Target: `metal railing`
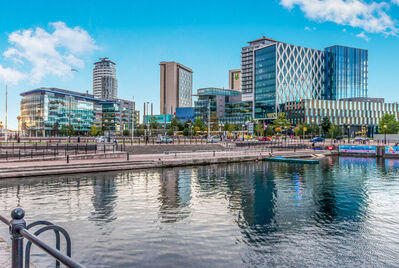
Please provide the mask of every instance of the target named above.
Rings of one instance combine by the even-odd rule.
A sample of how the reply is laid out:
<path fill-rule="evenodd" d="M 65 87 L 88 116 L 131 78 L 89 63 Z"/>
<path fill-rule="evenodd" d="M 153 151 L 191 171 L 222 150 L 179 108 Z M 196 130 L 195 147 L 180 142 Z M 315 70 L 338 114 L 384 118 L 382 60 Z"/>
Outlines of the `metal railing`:
<path fill-rule="evenodd" d="M 84 266 L 71 259 L 71 240 L 66 230 L 59 226 L 53 224 L 47 221 L 37 221 L 27 225 L 24 219 L 25 211 L 20 208 L 16 208 L 11 213 L 12 220 L 10 221 L 6 218 L 0 215 L 0 221 L 9 226 L 9 230 L 12 243 L 11 252 L 11 268 L 26 268 L 30 267 L 30 256 L 32 243 L 37 246 L 49 255 L 56 259 L 55 263 L 55 267 L 59 268 L 61 263 L 68 267 L 75 268 L 83 268 Z M 48 245 L 37 237 L 45 231 L 54 231 L 56 239 L 56 249 Z M 60 252 L 61 238 L 60 234 L 65 238 L 66 242 L 66 256 Z M 36 226 L 43 226 L 33 233 L 28 230 Z M 25 254 L 24 251 L 24 239 L 28 240 L 25 249 Z"/>

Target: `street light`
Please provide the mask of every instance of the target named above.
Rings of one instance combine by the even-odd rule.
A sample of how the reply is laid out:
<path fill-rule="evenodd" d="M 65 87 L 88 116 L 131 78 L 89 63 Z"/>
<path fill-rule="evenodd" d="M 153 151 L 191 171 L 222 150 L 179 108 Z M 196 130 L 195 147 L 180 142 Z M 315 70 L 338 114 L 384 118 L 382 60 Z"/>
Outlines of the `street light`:
<path fill-rule="evenodd" d="M 81 118 L 77 118 L 78 124 L 78 143 L 80 143 L 80 126 Z"/>
<path fill-rule="evenodd" d="M 20 124 L 21 116 L 18 115 L 17 117 L 18 123 L 18 133 L 17 142 L 20 143 Z"/>
<path fill-rule="evenodd" d="M 384 144 L 386 144 L 386 132 L 387 126 L 386 124 L 383 126 L 384 130 Z"/>
<path fill-rule="evenodd" d="M 242 140 L 245 141 L 244 132 L 244 130 L 245 124 L 242 124 Z"/>
<path fill-rule="evenodd" d="M 348 145 L 350 142 L 350 125 L 347 126 L 348 130 Z"/>

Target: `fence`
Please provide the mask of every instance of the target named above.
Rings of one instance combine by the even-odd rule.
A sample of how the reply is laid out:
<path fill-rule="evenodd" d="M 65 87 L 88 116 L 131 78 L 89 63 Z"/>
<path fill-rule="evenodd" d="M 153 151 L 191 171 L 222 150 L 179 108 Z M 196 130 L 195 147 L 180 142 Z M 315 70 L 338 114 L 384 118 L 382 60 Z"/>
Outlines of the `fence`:
<path fill-rule="evenodd" d="M 11 252 L 11 268 L 26 268 L 30 267 L 30 253 L 32 244 L 37 246 L 49 255 L 56 259 L 55 263 L 55 267 L 60 267 L 60 263 L 72 268 L 83 268 L 84 266 L 71 259 L 71 240 L 69 235 L 66 230 L 59 226 L 53 224 L 47 221 L 37 221 L 27 225 L 24 219 L 25 211 L 20 208 L 16 208 L 11 213 L 12 220 L 10 222 L 4 217 L 0 215 L 0 221 L 9 226 L 9 230 L 12 243 Z M 43 242 L 38 236 L 47 231 L 53 231 L 56 238 L 56 249 Z M 66 244 L 66 256 L 60 252 L 61 240 L 61 235 L 65 238 Z M 33 233 L 28 230 L 37 226 L 43 226 Z M 25 248 L 25 253 L 24 250 L 24 238 L 28 241 Z"/>

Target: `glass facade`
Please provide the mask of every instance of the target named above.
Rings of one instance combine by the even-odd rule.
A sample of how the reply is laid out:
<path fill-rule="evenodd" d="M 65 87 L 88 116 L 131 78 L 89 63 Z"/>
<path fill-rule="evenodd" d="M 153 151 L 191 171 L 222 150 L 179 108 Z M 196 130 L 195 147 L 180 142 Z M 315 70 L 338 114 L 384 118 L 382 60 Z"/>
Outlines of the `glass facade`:
<path fill-rule="evenodd" d="M 204 88 L 197 91 L 198 100 L 194 102 L 194 117 L 197 118 L 198 117 L 205 122 L 207 122 L 209 114 L 216 114 L 217 120 L 221 123 L 239 124 L 240 125 L 244 123 L 252 118 L 252 102 L 243 102 L 241 97 L 242 93 L 238 91 L 226 89 L 212 88 Z"/>
<path fill-rule="evenodd" d="M 272 45 L 255 51 L 255 55 L 254 96 L 254 119 L 264 119 L 271 118 L 275 117 L 276 109 L 276 45 Z"/>
<path fill-rule="evenodd" d="M 25 97 L 21 101 L 22 129 L 30 135 L 35 136 L 48 136 L 52 135 L 54 131 L 54 128 L 58 123 L 59 129 L 64 125 L 72 125 L 74 129 L 83 132 L 89 132 L 91 127 L 94 123 L 95 119 L 94 106 L 96 101 L 91 98 L 74 94 L 70 94 L 65 91 L 45 90 L 34 90 L 27 94 L 21 94 Z"/>
<path fill-rule="evenodd" d="M 192 72 L 190 72 L 184 69 L 179 67 L 178 70 L 178 77 L 179 81 L 178 86 L 179 87 L 178 92 L 178 107 L 191 107 L 192 105 Z"/>
<path fill-rule="evenodd" d="M 357 97 L 367 97 L 368 93 L 368 50 L 341 46 L 333 46 L 325 48 L 325 99 L 334 100 Z"/>
<path fill-rule="evenodd" d="M 112 101 L 112 102 L 96 99 L 92 95 L 60 89 L 54 88 L 41 88 L 25 92 L 21 94 L 22 98 L 21 103 L 22 130 L 29 136 L 49 136 L 56 135 L 63 126 L 72 125 L 75 130 L 83 134 L 89 134 L 92 126 L 96 126 L 100 129 L 107 130 L 117 135 L 122 134 L 122 131 L 126 129 L 132 130 L 132 119 L 137 123 L 138 116 L 134 110 L 134 102 L 122 100 Z"/>

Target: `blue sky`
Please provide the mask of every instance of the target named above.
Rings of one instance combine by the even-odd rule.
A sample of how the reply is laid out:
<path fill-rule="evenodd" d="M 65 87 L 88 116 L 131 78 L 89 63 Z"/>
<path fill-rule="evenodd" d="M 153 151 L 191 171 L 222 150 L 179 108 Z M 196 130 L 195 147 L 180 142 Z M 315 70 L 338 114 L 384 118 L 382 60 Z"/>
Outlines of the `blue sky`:
<path fill-rule="evenodd" d="M 69 1 L 1 1 L 0 7 L 3 11 L 0 20 L 0 121 L 4 121 L 4 90 L 7 82 L 9 90 L 9 128 L 17 128 L 16 117 L 19 113 L 20 93 L 36 87 L 57 87 L 71 90 L 92 92 L 92 74 L 93 62 L 104 56 L 110 57 L 116 64 L 120 98 L 130 99 L 134 96 L 140 110 L 144 101 L 153 101 L 155 113 L 159 112 L 159 61 L 178 61 L 194 70 L 194 89 L 211 86 L 228 87 L 228 69 L 240 68 L 240 50 L 249 41 L 264 36 L 289 43 L 319 49 L 336 44 L 369 49 L 369 97 L 384 97 L 388 101 L 399 101 L 399 36 L 399 0 L 386 1 L 332 0 L 207 1 Z M 75 68 L 80 72 L 70 73 L 70 67 Z"/>

